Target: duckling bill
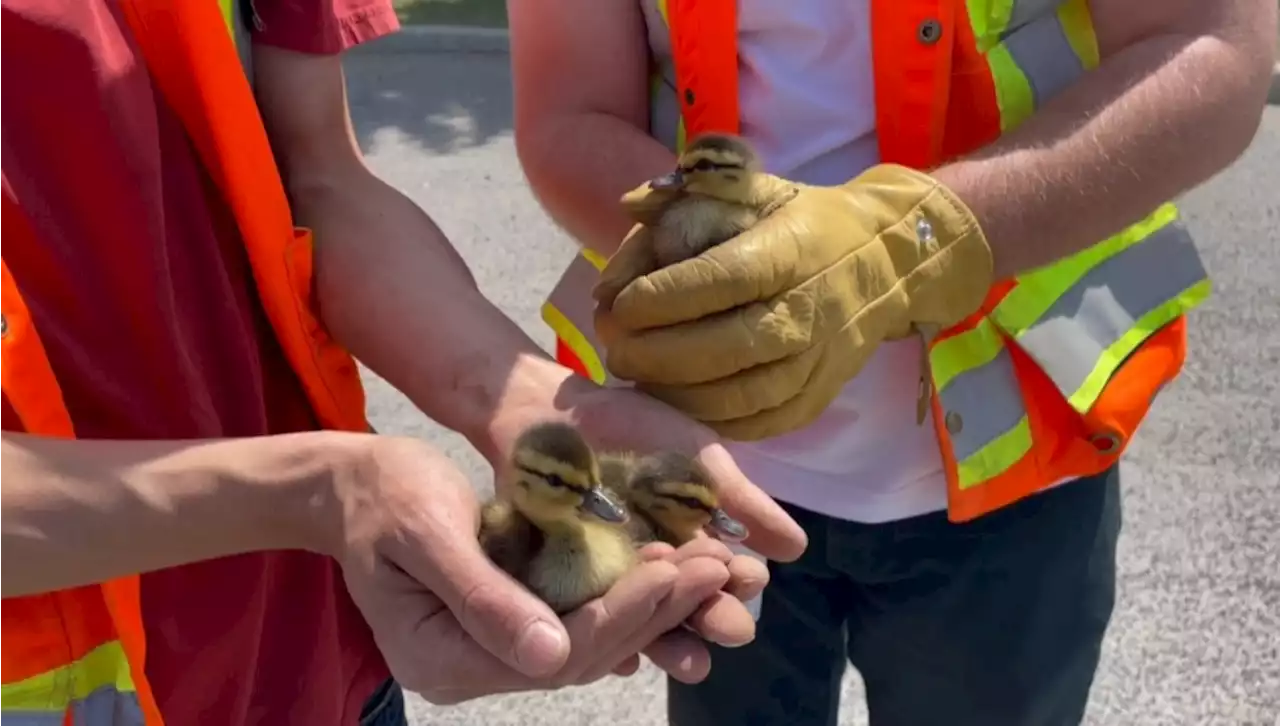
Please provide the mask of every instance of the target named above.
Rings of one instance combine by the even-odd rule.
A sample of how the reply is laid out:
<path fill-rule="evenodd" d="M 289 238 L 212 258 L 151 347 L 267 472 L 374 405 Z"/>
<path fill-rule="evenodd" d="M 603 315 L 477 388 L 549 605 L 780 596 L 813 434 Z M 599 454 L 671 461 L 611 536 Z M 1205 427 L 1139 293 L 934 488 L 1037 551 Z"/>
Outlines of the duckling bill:
<path fill-rule="evenodd" d="M 676 452 L 663 452 L 638 458 L 615 454 L 603 455 L 601 466 L 604 484 L 624 499 L 630 511 L 630 519 L 627 526 L 633 539 L 638 543 L 661 541 L 677 547 L 694 539 L 702 532 L 719 539 L 734 542 L 744 539 L 748 534 L 746 526 L 730 516 L 721 508 L 710 477 L 695 459 Z"/>
<path fill-rule="evenodd" d="M 573 426 L 561 423 L 544 423 L 528 428 L 515 443 L 511 463 L 512 479 L 499 496 L 482 507 L 479 543 L 494 563 L 542 598 L 558 615 L 569 612 L 604 593 L 639 560 L 634 545 L 624 526 L 629 518 L 625 507 L 601 484 L 600 469 L 594 452 Z"/>
<path fill-rule="evenodd" d="M 738 136 L 712 133 L 702 135 L 693 140 L 678 158 L 676 170 L 649 182 L 650 197 L 646 204 L 656 206 L 647 213 L 653 221 L 652 254 L 659 267 L 664 267 L 693 257 L 746 231 L 780 203 L 781 190 L 770 185 L 755 184 L 755 175 L 762 170 L 760 159 L 750 145 Z"/>

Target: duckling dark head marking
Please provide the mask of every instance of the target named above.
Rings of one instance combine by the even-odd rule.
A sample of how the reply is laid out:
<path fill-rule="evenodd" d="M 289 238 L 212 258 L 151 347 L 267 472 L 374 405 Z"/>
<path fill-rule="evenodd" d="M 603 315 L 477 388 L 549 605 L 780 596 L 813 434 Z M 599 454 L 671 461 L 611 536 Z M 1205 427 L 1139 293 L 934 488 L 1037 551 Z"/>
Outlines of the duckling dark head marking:
<path fill-rule="evenodd" d="M 626 520 L 627 512 L 605 492 L 601 484 L 598 464 L 594 452 L 574 426 L 560 422 L 547 422 L 533 425 L 521 434 L 513 447 L 512 462 L 517 486 L 512 494 L 514 504 L 529 517 L 547 521 L 570 520 L 581 514 L 589 514 L 608 522 L 620 523 Z"/>
<path fill-rule="evenodd" d="M 666 452 L 645 457 L 638 466 L 631 484 L 633 502 L 659 525 L 681 540 L 691 539 L 700 528 L 721 539 L 732 541 L 744 539 L 747 534 L 746 526 L 731 517 L 721 508 L 709 475 L 694 459 L 674 452 Z"/>
<path fill-rule="evenodd" d="M 653 190 L 700 194 L 728 201 L 744 201 L 749 196 L 751 174 L 760 170 L 760 161 L 753 149 L 740 137 L 724 134 L 709 133 L 694 139 L 679 157 L 674 171 L 649 183 Z"/>

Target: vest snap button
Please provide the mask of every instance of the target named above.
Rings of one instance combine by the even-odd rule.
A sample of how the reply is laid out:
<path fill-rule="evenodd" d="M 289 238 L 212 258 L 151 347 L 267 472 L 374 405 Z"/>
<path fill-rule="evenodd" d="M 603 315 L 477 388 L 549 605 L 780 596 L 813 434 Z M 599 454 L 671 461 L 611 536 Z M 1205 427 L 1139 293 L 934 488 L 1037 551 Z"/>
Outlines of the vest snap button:
<path fill-rule="evenodd" d="M 7 317 L 0 313 L 0 337 L 7 335 Z"/>
<path fill-rule="evenodd" d="M 685 89 L 684 94 L 684 98 L 687 105 L 693 105 L 695 101 L 695 95 L 691 89 Z"/>
<path fill-rule="evenodd" d="M 944 417 L 944 424 L 948 432 L 953 435 L 958 435 L 963 429 L 963 420 L 960 414 L 955 411 L 948 411 Z"/>
<path fill-rule="evenodd" d="M 1103 454 L 1109 454 L 1114 452 L 1120 448 L 1120 438 L 1112 432 L 1102 432 L 1094 434 L 1090 437 L 1090 441 L 1099 452 Z"/>
<path fill-rule="evenodd" d="M 942 28 L 941 23 L 933 18 L 922 22 L 918 27 L 918 40 L 922 43 L 929 45 L 936 43 L 941 38 Z"/>

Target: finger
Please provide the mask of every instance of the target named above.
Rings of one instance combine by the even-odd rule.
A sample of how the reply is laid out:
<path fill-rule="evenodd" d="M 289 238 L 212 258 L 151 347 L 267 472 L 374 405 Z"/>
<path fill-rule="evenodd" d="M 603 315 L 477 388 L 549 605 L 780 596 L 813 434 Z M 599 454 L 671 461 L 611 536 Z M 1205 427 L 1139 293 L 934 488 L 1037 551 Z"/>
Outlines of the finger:
<path fill-rule="evenodd" d="M 711 665 L 710 653 L 704 644 L 696 635 L 677 629 L 662 636 L 650 644 L 644 651 L 644 655 L 659 668 L 680 682 L 691 684 L 697 683 L 705 679 L 709 673 Z"/>
<path fill-rule="evenodd" d="M 701 422 L 715 422 L 743 418 L 779 407 L 798 396 L 825 393 L 826 388 L 816 384 L 814 372 L 819 368 L 828 348 L 815 347 L 778 361 L 757 366 L 717 380 L 687 385 L 664 385 L 639 383 L 637 389 Z M 829 403 L 840 390 L 840 386 L 832 386 L 825 400 Z"/>
<path fill-rule="evenodd" d="M 667 559 L 672 563 L 677 564 L 698 557 L 710 558 L 728 565 L 734 556 L 731 550 L 724 543 L 706 536 L 700 533 L 697 537 L 675 549 Z"/>
<path fill-rule="evenodd" d="M 632 635 L 610 647 L 601 648 L 596 655 L 598 660 L 586 670 L 578 682 L 590 682 L 611 671 L 618 663 L 636 653 L 640 652 L 665 633 L 674 629 L 693 614 L 705 601 L 719 591 L 728 580 L 728 571 L 723 563 L 707 558 L 693 558 L 678 565 L 679 577 L 675 580 L 671 592 L 661 602 L 651 617 L 644 620 L 636 620 L 640 625 Z"/>
<path fill-rule="evenodd" d="M 590 602 L 564 617 L 564 622 L 573 644 L 573 651 L 565 668 L 559 676 L 564 682 L 585 683 L 602 677 L 627 658 L 641 650 L 638 646 L 627 650 L 625 644 L 632 642 L 655 618 L 673 592 L 682 574 L 680 569 L 672 563 L 658 560 L 642 563 L 625 575 L 603 596 Z"/>
<path fill-rule="evenodd" d="M 631 328 L 615 309 L 597 327 L 604 329 L 608 368 L 616 377 L 639 383 L 660 383 L 666 385 L 685 385 L 712 382 L 771 363 L 787 360 L 815 347 L 832 333 L 825 327 L 833 322 L 815 312 L 815 299 L 798 291 L 793 291 L 777 299 L 753 303 L 728 311 L 711 313 L 699 319 L 648 329 Z"/>
<path fill-rule="evenodd" d="M 712 479 L 721 507 L 733 517 L 746 525 L 749 534 L 743 545 L 770 559 L 783 562 L 793 561 L 801 555 L 807 546 L 807 536 L 802 528 L 768 495 L 749 480 L 738 467 L 733 458 L 721 444 L 711 444 L 703 447 L 696 458 Z"/>
<path fill-rule="evenodd" d="M 687 621 L 688 626 L 704 638 L 709 641 L 725 647 L 738 647 L 754 640 L 756 626 L 755 621 L 741 600 L 725 592 L 718 592 L 709 597 Z"/>
<path fill-rule="evenodd" d="M 592 297 L 602 309 L 610 309 L 617 295 L 633 281 L 653 271 L 657 267 L 656 258 L 653 251 L 651 228 L 636 224 L 602 270 L 597 281 L 592 289 Z"/>
<path fill-rule="evenodd" d="M 751 600 L 760 595 L 769 582 L 770 576 L 767 564 L 754 557 L 743 555 L 737 555 L 729 562 L 730 580 L 724 591 L 744 602 Z"/>
<path fill-rule="evenodd" d="M 423 662 L 417 671 L 425 675 L 420 679 L 429 684 L 428 700 L 443 705 L 495 694 L 547 689 L 581 680 L 582 674 L 592 667 L 603 649 L 628 640 L 645 623 L 652 619 L 660 604 L 671 592 L 680 573 L 676 566 L 665 562 L 642 563 L 623 578 L 603 597 L 592 601 L 565 617 L 564 622 L 573 646 L 569 661 L 553 678 L 528 676 L 514 669 L 478 644 L 452 617 L 432 618 L 424 622 L 419 639 Z M 626 657 L 617 657 L 593 674 L 597 680 L 625 663 Z"/>
<path fill-rule="evenodd" d="M 768 216 L 743 233 L 693 258 L 660 269 L 637 280 L 615 299 L 613 308 L 624 325 L 632 329 L 658 327 L 693 320 L 759 300 L 768 299 L 800 285 L 831 265 L 856 242 L 850 238 L 848 245 L 814 243 L 808 226 L 802 219 L 806 214 L 799 208 Z M 811 209 L 815 206 L 813 200 L 798 200 L 791 203 Z"/>
<path fill-rule="evenodd" d="M 613 674 L 622 677 L 629 677 L 635 674 L 641 665 L 639 656 L 632 656 L 624 661 L 612 670 Z"/>
<path fill-rule="evenodd" d="M 482 551 L 475 535 L 476 503 L 465 478 L 461 483 L 438 482 L 429 510 L 423 512 L 421 524 L 413 532 L 417 541 L 405 542 L 396 553 L 395 562 L 443 601 L 466 633 L 486 650 L 518 672 L 530 677 L 548 676 L 562 668 L 569 656 L 569 637 L 560 621 L 548 606 L 494 565 Z M 466 494 L 457 490 L 465 486 Z"/>
<path fill-rule="evenodd" d="M 645 545 L 638 550 L 640 557 L 644 561 L 667 559 L 676 552 L 676 549 L 669 544 L 662 542 L 652 542 Z"/>

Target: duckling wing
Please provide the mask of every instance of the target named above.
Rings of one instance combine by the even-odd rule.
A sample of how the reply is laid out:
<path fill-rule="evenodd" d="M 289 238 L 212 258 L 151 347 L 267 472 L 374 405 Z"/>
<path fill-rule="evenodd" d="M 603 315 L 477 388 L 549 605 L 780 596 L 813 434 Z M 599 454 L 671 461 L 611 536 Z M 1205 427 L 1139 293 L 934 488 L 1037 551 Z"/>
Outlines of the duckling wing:
<path fill-rule="evenodd" d="M 482 549 L 494 564 L 514 578 L 523 581 L 530 564 L 542 546 L 542 534 L 528 519 L 523 516 L 507 501 L 495 500 L 484 505 L 481 510 L 481 525 L 479 533 L 479 541 Z"/>
<path fill-rule="evenodd" d="M 640 459 L 631 453 L 617 452 L 600 452 L 598 458 L 602 485 L 618 496 L 627 510 L 628 520 L 623 527 L 636 545 L 642 545 L 655 541 L 657 537 L 651 520 L 635 500 L 633 493 L 633 485 Z"/>
<path fill-rule="evenodd" d="M 635 457 L 629 453 L 617 452 L 599 452 L 597 456 L 601 482 L 603 486 L 611 492 L 618 495 L 624 502 L 628 500 L 632 476 L 636 463 Z"/>
<path fill-rule="evenodd" d="M 660 268 L 691 258 L 740 234 L 755 224 L 760 218 L 758 211 L 746 205 L 700 196 L 688 196 L 674 203 L 665 211 L 653 234 L 653 252 Z"/>

